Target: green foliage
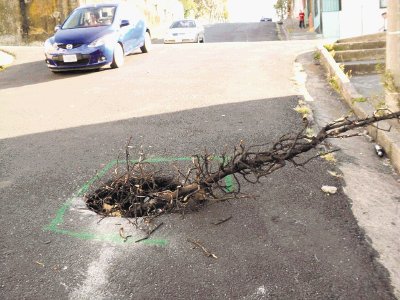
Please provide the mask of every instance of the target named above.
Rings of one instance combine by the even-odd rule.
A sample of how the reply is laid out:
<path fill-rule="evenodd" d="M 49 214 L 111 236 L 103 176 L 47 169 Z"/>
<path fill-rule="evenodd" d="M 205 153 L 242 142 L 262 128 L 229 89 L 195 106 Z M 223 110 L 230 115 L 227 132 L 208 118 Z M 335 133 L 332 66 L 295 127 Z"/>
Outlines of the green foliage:
<path fill-rule="evenodd" d="M 305 105 L 306 104 L 302 101 L 299 101 L 298 105 L 294 108 L 295 111 L 302 115 L 303 118 L 307 118 L 311 113 L 311 111 L 309 107 Z"/>
<path fill-rule="evenodd" d="M 307 129 L 306 127 L 306 131 L 305 133 L 308 138 L 311 138 L 315 136 L 315 133 L 313 129 L 309 127 Z"/>
<path fill-rule="evenodd" d="M 348 72 L 345 72 L 345 65 L 343 64 L 339 64 L 339 67 L 346 76 L 346 77 L 350 79 L 352 76 L 352 72 L 351 68 Z"/>
<path fill-rule="evenodd" d="M 314 60 L 320 60 L 321 56 L 321 54 L 318 50 L 316 51 L 315 51 L 313 56 Z"/>
<path fill-rule="evenodd" d="M 353 104 L 357 102 L 360 103 L 365 102 L 368 100 L 364 97 L 360 97 L 358 98 L 353 98 L 352 101 Z"/>
<path fill-rule="evenodd" d="M 374 108 L 378 111 L 379 110 L 384 110 L 388 108 L 386 103 L 384 99 L 382 99 L 377 103 L 376 104 Z"/>
<path fill-rule="evenodd" d="M 185 18 L 193 17 L 195 18 L 206 17 L 210 19 L 223 20 L 228 20 L 229 14 L 227 8 L 227 0 L 180 0 L 183 6 L 184 10 L 184 14 Z"/>
<path fill-rule="evenodd" d="M 387 70 L 383 73 L 381 81 L 384 87 L 387 91 L 395 93 L 399 93 L 400 91 L 400 87 L 396 86 L 396 85 L 393 74 L 388 70 Z"/>
<path fill-rule="evenodd" d="M 340 93 L 340 87 L 339 85 L 337 76 L 331 76 L 328 81 L 331 86 L 336 92 Z"/>
<path fill-rule="evenodd" d="M 331 163 L 336 163 L 337 161 L 333 153 L 320 153 L 320 157 L 321 157 L 327 161 Z"/>
<path fill-rule="evenodd" d="M 329 52 L 333 50 L 334 50 L 334 45 L 332 44 L 325 44 L 324 47 Z"/>
<path fill-rule="evenodd" d="M 287 14 L 290 8 L 291 2 L 291 0 L 277 0 L 276 5 L 275 3 L 274 7 L 276 11 L 278 16 L 279 16 L 280 20 L 283 20 L 284 18 Z"/>
<path fill-rule="evenodd" d="M 385 65 L 381 63 L 377 63 L 379 64 L 376 64 L 375 69 L 377 73 L 382 74 L 385 72 Z"/>
<path fill-rule="evenodd" d="M 191 0 L 180 0 L 181 4 L 182 3 L 184 10 L 184 17 L 187 18 L 191 16 L 191 15 L 196 13 L 197 9 L 197 5 L 196 5 L 195 1 Z"/>

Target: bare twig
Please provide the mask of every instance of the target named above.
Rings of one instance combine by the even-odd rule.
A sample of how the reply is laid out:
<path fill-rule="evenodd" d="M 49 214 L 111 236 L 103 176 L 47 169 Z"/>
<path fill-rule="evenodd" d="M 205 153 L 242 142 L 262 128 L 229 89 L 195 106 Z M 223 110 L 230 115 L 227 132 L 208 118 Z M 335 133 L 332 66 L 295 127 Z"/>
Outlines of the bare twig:
<path fill-rule="evenodd" d="M 231 219 L 232 217 L 233 216 L 229 216 L 229 217 L 218 221 L 213 223 L 215 225 L 219 225 Z"/>
<path fill-rule="evenodd" d="M 188 237 L 187 241 L 195 245 L 201 249 L 205 254 L 208 257 L 212 257 L 216 259 L 219 258 L 214 254 L 212 253 L 208 250 L 201 244 L 199 242 L 189 238 Z"/>
<path fill-rule="evenodd" d="M 131 235 L 125 235 L 124 230 L 124 229 L 122 226 L 119 230 L 119 234 L 122 239 L 123 237 L 123 241 L 126 242 L 129 237 L 131 237 Z"/>
<path fill-rule="evenodd" d="M 157 229 L 163 225 L 163 222 L 162 222 L 159 224 L 154 228 L 150 231 L 149 231 L 145 237 L 135 241 L 135 243 L 137 243 L 144 240 L 148 239 L 152 233 L 156 231 Z"/>

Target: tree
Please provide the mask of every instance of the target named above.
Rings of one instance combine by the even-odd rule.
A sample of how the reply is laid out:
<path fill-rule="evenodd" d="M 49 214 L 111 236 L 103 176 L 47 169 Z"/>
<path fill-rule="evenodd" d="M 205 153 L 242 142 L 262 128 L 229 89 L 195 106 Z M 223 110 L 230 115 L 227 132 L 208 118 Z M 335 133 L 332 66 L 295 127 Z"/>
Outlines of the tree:
<path fill-rule="evenodd" d="M 291 2 L 290 0 L 277 0 L 274 6 L 276 13 L 281 21 L 287 16 Z"/>
<path fill-rule="evenodd" d="M 193 16 L 197 14 L 197 5 L 194 0 L 180 0 L 183 6 L 184 10 L 184 17 L 187 18 L 193 15 Z"/>
<path fill-rule="evenodd" d="M 227 5 L 227 0 L 180 0 L 184 8 L 185 17 L 189 17 L 191 16 L 195 18 L 199 18 L 204 17 L 208 18 L 210 20 L 227 20 L 228 16 Z"/>

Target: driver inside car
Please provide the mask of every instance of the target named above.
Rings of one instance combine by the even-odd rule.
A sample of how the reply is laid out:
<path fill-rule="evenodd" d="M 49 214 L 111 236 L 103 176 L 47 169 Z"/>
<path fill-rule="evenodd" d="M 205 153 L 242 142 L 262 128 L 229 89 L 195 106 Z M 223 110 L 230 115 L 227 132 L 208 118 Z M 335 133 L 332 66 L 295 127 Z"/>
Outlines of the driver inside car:
<path fill-rule="evenodd" d="M 94 26 L 100 24 L 99 20 L 99 16 L 100 17 L 98 12 L 96 12 L 92 11 L 91 13 L 90 11 L 90 16 L 88 20 L 87 21 L 87 25 L 92 26 Z"/>

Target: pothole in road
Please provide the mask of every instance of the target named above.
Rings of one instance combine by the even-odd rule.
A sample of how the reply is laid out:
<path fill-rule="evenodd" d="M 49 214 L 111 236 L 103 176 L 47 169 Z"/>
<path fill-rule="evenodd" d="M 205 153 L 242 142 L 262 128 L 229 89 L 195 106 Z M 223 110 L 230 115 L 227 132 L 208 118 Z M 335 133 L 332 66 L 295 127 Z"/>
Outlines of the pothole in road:
<path fill-rule="evenodd" d="M 140 217 L 157 215 L 167 211 L 173 210 L 176 206 L 176 201 L 168 196 L 177 191 L 179 184 L 174 177 L 143 176 L 139 177 L 131 177 L 126 174 L 116 179 L 110 180 L 90 194 L 86 195 L 86 203 L 88 208 L 103 216 L 109 216 L 135 218 Z"/>

